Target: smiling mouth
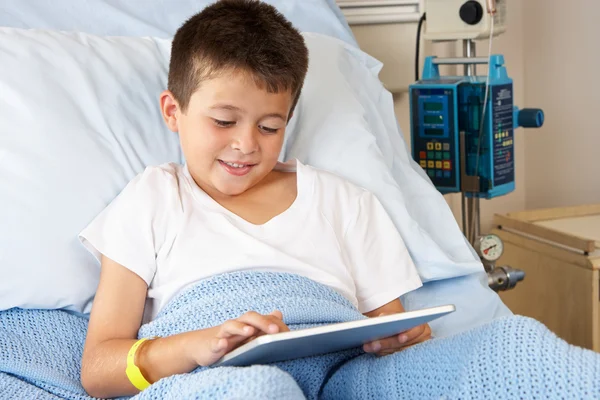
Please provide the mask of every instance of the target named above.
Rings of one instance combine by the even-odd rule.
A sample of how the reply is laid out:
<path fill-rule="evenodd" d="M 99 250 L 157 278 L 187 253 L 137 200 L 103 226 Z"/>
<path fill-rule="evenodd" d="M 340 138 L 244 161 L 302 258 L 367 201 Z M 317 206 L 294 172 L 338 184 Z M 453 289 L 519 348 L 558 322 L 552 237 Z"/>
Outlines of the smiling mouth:
<path fill-rule="evenodd" d="M 229 162 L 221 160 L 218 160 L 220 164 L 225 170 L 227 172 L 232 175 L 237 176 L 241 176 L 245 175 L 250 172 L 251 169 L 258 164 L 245 163 L 233 162 Z"/>
<path fill-rule="evenodd" d="M 257 164 L 247 163 L 241 163 L 229 162 L 221 160 L 218 160 L 222 163 L 231 167 L 236 168 L 252 167 L 253 166 Z"/>

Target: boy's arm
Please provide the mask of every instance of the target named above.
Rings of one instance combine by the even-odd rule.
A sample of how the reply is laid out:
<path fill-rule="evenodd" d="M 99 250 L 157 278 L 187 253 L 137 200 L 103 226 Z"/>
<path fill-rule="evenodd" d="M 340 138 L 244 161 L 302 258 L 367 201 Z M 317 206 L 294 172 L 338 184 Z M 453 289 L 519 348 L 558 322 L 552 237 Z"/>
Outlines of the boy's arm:
<path fill-rule="evenodd" d="M 89 395 L 103 398 L 134 394 L 139 392 L 129 381 L 125 373 L 127 355 L 131 347 L 135 342 L 142 321 L 147 289 L 146 283 L 139 276 L 117 263 L 103 256 L 101 271 L 101 276 L 90 319 L 82 362 L 81 381 Z M 146 343 L 138 350 L 136 362 L 146 378 L 155 380 L 168 375 L 189 371 L 195 367 L 184 350 L 185 337 L 171 338 L 153 342 L 151 353 Z M 154 363 L 155 359 L 162 360 L 159 364 Z"/>
<path fill-rule="evenodd" d="M 81 381 L 85 390 L 93 397 L 106 398 L 137 394 L 138 390 L 131 384 L 126 375 L 127 355 L 131 347 L 135 343 L 142 320 L 147 290 L 147 285 L 139 276 L 107 257 L 102 257 L 101 276 L 90 319 L 82 361 Z M 238 318 L 212 328 L 189 332 L 144 342 L 137 351 L 135 362 L 146 379 L 152 383 L 164 377 L 191 371 L 200 365 L 210 365 L 247 339 L 258 335 L 289 330 L 282 320 L 282 316 L 279 310 L 267 315 L 250 312 Z"/>
<path fill-rule="evenodd" d="M 431 339 L 431 330 L 428 324 L 423 324 L 398 335 L 365 344 L 362 348 L 367 352 L 375 353 L 378 355 L 387 355 L 424 341 Z M 378 308 L 363 314 L 369 318 L 386 315 L 405 312 L 404 308 L 398 298 Z"/>

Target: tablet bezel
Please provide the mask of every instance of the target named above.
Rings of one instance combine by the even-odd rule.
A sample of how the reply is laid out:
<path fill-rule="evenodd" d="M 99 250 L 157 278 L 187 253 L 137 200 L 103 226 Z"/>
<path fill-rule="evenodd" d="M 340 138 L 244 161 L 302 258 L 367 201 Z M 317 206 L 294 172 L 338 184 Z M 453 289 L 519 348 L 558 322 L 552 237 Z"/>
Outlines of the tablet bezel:
<path fill-rule="evenodd" d="M 431 317 L 430 321 L 448 314 L 454 312 L 456 309 L 454 305 L 445 305 L 441 306 L 376 317 L 347 322 L 337 323 L 316 327 L 265 335 L 259 337 L 239 347 L 228 353 L 212 366 L 232 366 L 237 364 L 229 364 L 230 361 L 234 360 L 247 352 L 263 346 L 278 342 L 294 339 L 307 338 L 329 333 L 338 332 L 343 333 L 354 329 L 387 324 L 391 322 L 409 321 L 413 319 L 418 319 L 426 317 Z M 366 343 L 389 336 L 383 336 L 373 335 L 363 341 Z M 407 329 L 409 329 L 420 324 L 418 323 Z"/>

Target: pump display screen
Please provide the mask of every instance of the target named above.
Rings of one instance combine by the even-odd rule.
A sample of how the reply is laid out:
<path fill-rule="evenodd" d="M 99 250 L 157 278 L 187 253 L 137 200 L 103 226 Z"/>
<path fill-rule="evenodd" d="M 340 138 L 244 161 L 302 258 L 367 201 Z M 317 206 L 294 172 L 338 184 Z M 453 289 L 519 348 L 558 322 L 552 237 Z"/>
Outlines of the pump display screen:
<path fill-rule="evenodd" d="M 443 124 L 444 120 L 442 115 L 425 115 L 424 118 L 424 122 L 427 124 Z"/>
<path fill-rule="evenodd" d="M 425 102 L 423 105 L 425 111 L 443 111 L 443 104 L 440 102 Z"/>
<path fill-rule="evenodd" d="M 444 134 L 444 130 L 442 129 L 425 129 L 424 132 L 425 135 L 430 136 L 443 136 Z"/>

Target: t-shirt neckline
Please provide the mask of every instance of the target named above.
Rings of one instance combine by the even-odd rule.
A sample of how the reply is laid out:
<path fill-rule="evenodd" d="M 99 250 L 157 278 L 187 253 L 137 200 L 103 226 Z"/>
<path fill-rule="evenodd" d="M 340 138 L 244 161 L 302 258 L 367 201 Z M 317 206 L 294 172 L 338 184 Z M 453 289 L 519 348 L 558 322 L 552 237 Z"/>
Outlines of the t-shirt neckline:
<path fill-rule="evenodd" d="M 186 178 L 188 186 L 195 200 L 203 206 L 211 211 L 223 214 L 231 219 L 237 224 L 243 225 L 245 229 L 261 230 L 291 223 L 302 219 L 302 215 L 308 210 L 310 198 L 312 197 L 313 185 L 307 173 L 306 168 L 297 158 L 284 163 L 278 162 L 274 169 L 283 172 L 296 172 L 296 182 L 297 192 L 296 197 L 290 206 L 284 211 L 262 224 L 255 224 L 248 221 L 224 207 L 216 201 L 197 185 L 188 169 L 187 163 L 183 165 L 184 174 Z"/>

